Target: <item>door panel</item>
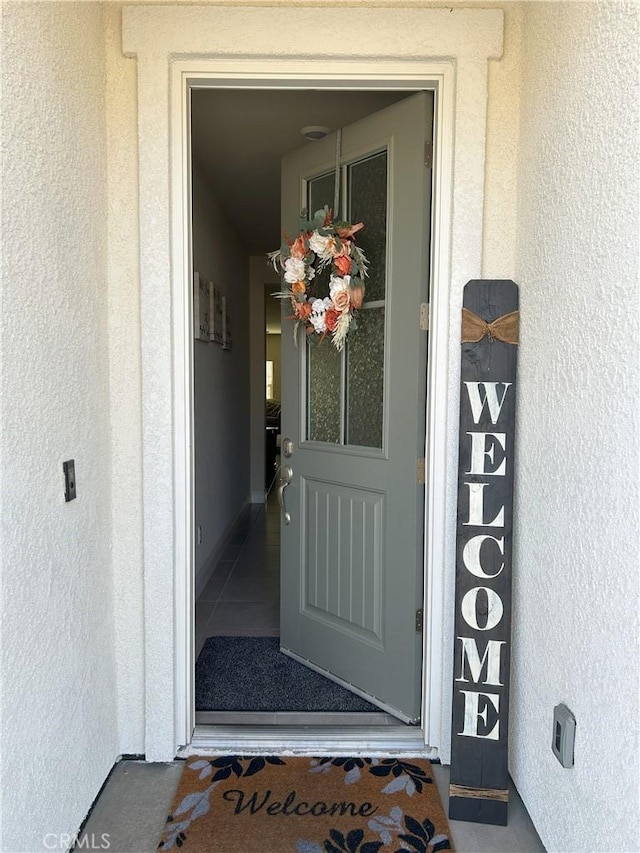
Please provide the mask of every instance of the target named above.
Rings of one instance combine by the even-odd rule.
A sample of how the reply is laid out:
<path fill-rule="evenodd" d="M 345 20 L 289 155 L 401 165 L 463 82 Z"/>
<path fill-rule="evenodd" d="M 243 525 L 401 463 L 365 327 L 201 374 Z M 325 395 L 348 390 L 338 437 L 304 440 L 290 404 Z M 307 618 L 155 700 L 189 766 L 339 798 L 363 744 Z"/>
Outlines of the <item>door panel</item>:
<path fill-rule="evenodd" d="M 424 455 L 427 334 L 419 329 L 420 302 L 427 301 L 430 218 L 430 172 L 424 165 L 425 138 L 431 139 L 433 105 L 431 93 L 419 93 L 342 130 L 341 218 L 366 224 L 356 239 L 371 263 L 363 308 L 357 314 L 359 329 L 351 334 L 343 353 L 336 352 L 328 338 L 320 345 L 295 347 L 286 319 L 283 323 L 283 436 L 293 439 L 293 454 L 287 461 L 294 473 L 285 495 L 292 523 L 282 526 L 281 647 L 307 661 L 404 719 L 416 722 L 420 714 L 422 636 L 415 631 L 415 614 L 422 602 L 424 487 L 417 484 L 417 459 Z M 334 135 L 289 154 L 283 161 L 282 191 L 283 231 L 296 235 L 300 210 L 333 206 L 335 163 Z"/>
<path fill-rule="evenodd" d="M 304 563 L 304 595 L 303 614 L 356 637 L 381 644 L 381 632 L 383 613 L 381 563 L 384 517 L 384 495 L 350 487 L 302 478 L 306 525 L 306 551 Z"/>

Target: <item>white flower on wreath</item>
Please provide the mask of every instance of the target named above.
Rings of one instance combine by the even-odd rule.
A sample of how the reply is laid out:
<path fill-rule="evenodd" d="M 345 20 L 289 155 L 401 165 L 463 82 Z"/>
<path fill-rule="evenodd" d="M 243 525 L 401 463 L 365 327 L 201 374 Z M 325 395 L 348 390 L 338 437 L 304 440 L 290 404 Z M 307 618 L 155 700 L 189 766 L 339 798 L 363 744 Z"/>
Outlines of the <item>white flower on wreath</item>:
<path fill-rule="evenodd" d="M 307 276 L 307 269 L 304 260 L 293 258 L 287 258 L 284 265 L 285 271 L 284 277 L 286 282 L 292 284 L 298 281 L 304 281 Z"/>
<path fill-rule="evenodd" d="M 347 275 L 343 277 L 331 276 L 330 283 L 330 296 L 335 309 L 344 314 L 350 313 L 350 276 Z"/>
<path fill-rule="evenodd" d="M 332 275 L 330 278 L 329 289 L 331 298 L 333 298 L 334 294 L 339 291 L 349 291 L 350 287 L 350 274 L 342 277 Z"/>
<path fill-rule="evenodd" d="M 327 260 L 333 256 L 333 250 L 335 247 L 335 238 L 332 236 L 324 236 L 319 234 L 318 231 L 314 231 L 309 239 L 309 247 L 317 256 L 323 260 Z"/>
<path fill-rule="evenodd" d="M 313 326 L 316 333 L 321 334 L 326 333 L 326 311 L 332 304 L 331 298 L 326 297 L 323 299 L 316 298 L 311 301 L 311 306 L 312 312 L 309 319 Z"/>

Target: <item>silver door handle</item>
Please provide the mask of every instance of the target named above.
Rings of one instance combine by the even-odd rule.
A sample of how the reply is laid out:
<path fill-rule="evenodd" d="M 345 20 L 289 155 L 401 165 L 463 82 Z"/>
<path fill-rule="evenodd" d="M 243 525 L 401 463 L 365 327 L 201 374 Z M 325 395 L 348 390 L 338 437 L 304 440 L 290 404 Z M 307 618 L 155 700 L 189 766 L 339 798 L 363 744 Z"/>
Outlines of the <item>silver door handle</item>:
<path fill-rule="evenodd" d="M 281 467 L 280 478 L 277 493 L 278 500 L 282 514 L 283 520 L 285 525 L 289 525 L 291 521 L 291 515 L 286 510 L 284 495 L 284 490 L 292 482 L 293 476 L 293 470 L 290 466 Z"/>

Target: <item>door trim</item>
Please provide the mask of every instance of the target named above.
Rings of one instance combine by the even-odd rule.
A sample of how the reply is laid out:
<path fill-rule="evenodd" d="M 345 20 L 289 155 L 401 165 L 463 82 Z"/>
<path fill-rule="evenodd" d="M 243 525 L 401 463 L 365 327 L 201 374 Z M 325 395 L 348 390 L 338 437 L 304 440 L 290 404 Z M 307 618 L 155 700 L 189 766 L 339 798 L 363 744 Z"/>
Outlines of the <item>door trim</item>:
<path fill-rule="evenodd" d="M 247 81 L 239 69 L 222 71 L 215 62 L 199 62 L 197 73 L 191 62 L 173 64 L 172 70 L 172 111 L 173 238 L 173 309 L 176 320 L 175 377 L 182 382 L 176 389 L 176 413 L 182 412 L 183 425 L 176 423 L 175 440 L 176 460 L 183 460 L 180 470 L 187 475 L 175 482 L 183 485 L 182 495 L 176 489 L 176 503 L 184 523 L 176 529 L 177 556 L 183 568 L 182 577 L 176 572 L 176 644 L 178 661 L 184 661 L 178 684 L 176 712 L 184 722 L 180 743 L 188 744 L 195 727 L 193 634 L 193 585 L 188 568 L 193 562 L 193 464 L 192 325 L 191 250 L 191 178 L 189 116 L 191 88 L 238 86 L 239 80 L 250 83 L 252 89 L 303 88 L 313 82 L 314 87 L 339 90 L 395 88 L 419 91 L 434 90 L 434 161 L 432 173 L 431 250 L 431 300 L 430 339 L 427 374 L 427 424 L 437 425 L 443 421 L 447 398 L 446 371 L 439 377 L 435 366 L 448 363 L 448 353 L 436 351 L 448 347 L 449 263 L 451 252 L 451 232 L 444 224 L 451 221 L 451 182 L 444 177 L 451 174 L 453 142 L 453 69 L 448 63 L 401 69 L 377 66 L 375 78 L 352 69 L 336 62 L 311 75 L 294 62 L 289 70 L 280 63 L 278 74 L 265 72 Z M 440 709 L 442 702 L 443 575 L 433 569 L 443 548 L 445 492 L 444 431 L 438 437 L 427 427 L 425 439 L 425 459 L 429 460 L 426 487 L 424 533 L 424 613 L 421 726 L 409 738 L 411 750 L 439 745 Z M 248 727 L 247 738 L 262 742 L 259 728 Z M 307 731 L 306 742 L 311 750 L 317 742 Z M 211 734 L 204 741 L 217 744 L 219 736 Z M 391 748 L 388 732 L 381 732 L 382 740 Z M 280 740 L 284 743 L 291 742 L 283 730 Z M 366 742 L 377 741 L 372 731 Z M 355 742 L 351 732 L 349 743 Z"/>
<path fill-rule="evenodd" d="M 423 679 L 425 739 L 448 757 L 450 698 L 449 672 L 453 645 L 453 582 L 455 567 L 455 511 L 459 337 L 459 312 L 464 282 L 482 275 L 486 117 L 489 59 L 500 59 L 503 47 L 503 11 L 498 9 L 449 9 L 406 7 L 399 18 L 396 9 L 363 5 L 344 9 L 350 25 L 360 36 L 346 55 L 337 43 L 327 43 L 321 56 L 313 39 L 299 39 L 299 32 L 326 26 L 324 9 L 314 6 L 293 6 L 286 2 L 278 6 L 124 6 L 122 14 L 123 54 L 137 57 L 140 245 L 141 357 L 143 564 L 144 708 L 139 711 L 147 760 L 172 759 L 177 746 L 190 742 L 193 730 L 192 687 L 193 645 L 190 628 L 193 588 L 191 576 L 192 544 L 191 398 L 187 388 L 192 357 L 185 284 L 189 273 L 189 254 L 183 226 L 190 206 L 186 183 L 188 159 L 184 118 L 188 85 L 271 86 L 316 81 L 327 88 L 396 86 L 411 89 L 437 84 L 436 129 L 436 175 L 433 211 L 432 278 L 435 284 L 431 307 L 427 465 L 430 488 L 426 505 L 427 625 Z M 389 32 L 393 32 L 394 61 L 389 59 Z M 311 79 L 305 72 L 314 65 L 323 69 Z M 288 49 L 296 51 L 297 60 L 286 58 Z"/>

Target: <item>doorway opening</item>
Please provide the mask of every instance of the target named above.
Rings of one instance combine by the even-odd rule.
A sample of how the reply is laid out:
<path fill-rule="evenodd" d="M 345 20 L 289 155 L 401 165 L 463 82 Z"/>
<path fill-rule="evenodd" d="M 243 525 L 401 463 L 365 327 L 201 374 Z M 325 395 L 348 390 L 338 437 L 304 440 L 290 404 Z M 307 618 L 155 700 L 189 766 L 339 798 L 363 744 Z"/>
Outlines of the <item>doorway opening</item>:
<path fill-rule="evenodd" d="M 346 691 L 361 704 L 356 712 L 314 706 L 313 696 L 303 711 L 292 710 L 285 701 L 268 708 L 252 706 L 251 693 L 265 648 L 272 646 L 280 656 L 280 508 L 276 501 L 280 447 L 283 435 L 277 408 L 282 401 L 275 395 L 267 405 L 267 378 L 273 393 L 278 384 L 277 358 L 268 358 L 267 304 L 279 281 L 267 268 L 265 253 L 280 245 L 280 159 L 295 149 L 316 144 L 300 137 L 300 127 L 322 124 L 334 129 L 351 125 L 415 94 L 408 91 L 231 90 L 202 88 L 192 91 L 192 233 L 193 271 L 209 286 L 209 338 L 194 340 L 194 413 L 196 649 L 196 724 L 345 725 L 404 725 L 380 703 L 367 703 L 367 690 Z M 242 708 L 235 697 L 227 708 L 220 699 L 220 671 L 214 667 L 226 645 L 238 681 L 247 688 Z M 382 439 L 384 419 L 398 418 L 381 399 L 380 447 L 361 451 L 369 468 L 390 449 Z M 311 675 L 340 682 L 337 689 L 344 690 L 344 681 L 317 665 Z M 334 180 L 325 162 L 317 184 Z M 217 699 L 204 698 L 207 683 L 215 687 Z M 305 437 L 323 443 L 333 440 L 322 434 Z M 306 382 L 313 382 L 313 365 L 307 364 Z M 327 512 L 331 513 L 332 494 L 326 493 Z M 374 503 L 362 511 L 376 513 L 380 509 Z M 420 562 L 420 600 L 422 594 L 423 566 Z M 364 152 L 363 162 L 371 161 L 371 152 Z M 375 645 L 374 632 L 365 642 Z M 428 286 L 428 268 L 421 284 Z M 415 554 L 423 553 L 420 541 Z M 256 385 L 261 386 L 259 405 Z"/>

